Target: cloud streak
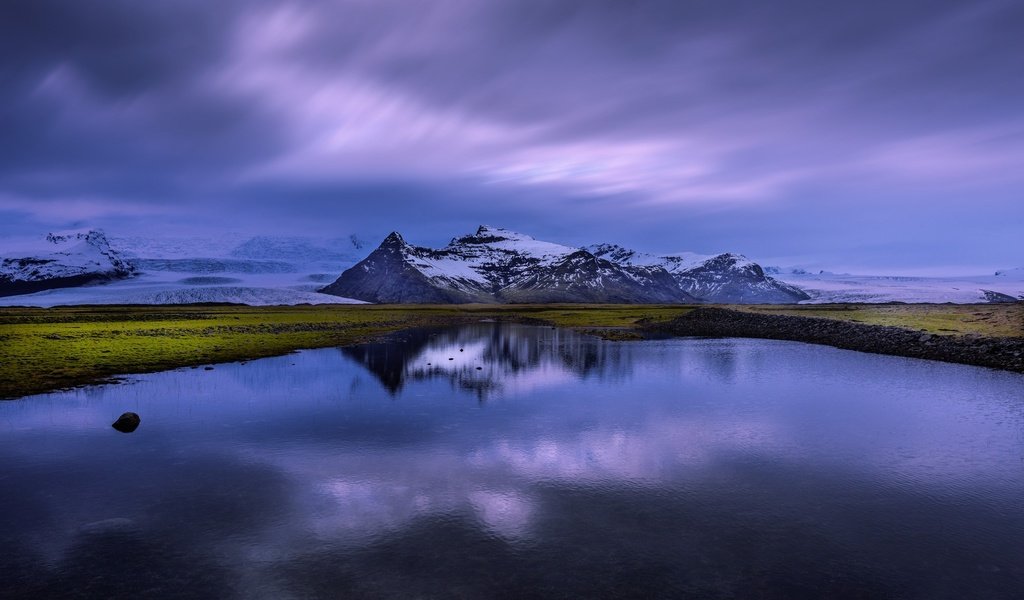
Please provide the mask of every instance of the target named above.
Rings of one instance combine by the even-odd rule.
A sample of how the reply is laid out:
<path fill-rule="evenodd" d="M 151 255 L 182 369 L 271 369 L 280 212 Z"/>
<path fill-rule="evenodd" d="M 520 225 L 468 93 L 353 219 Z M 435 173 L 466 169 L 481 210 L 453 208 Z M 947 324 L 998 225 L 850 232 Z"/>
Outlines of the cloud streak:
<path fill-rule="evenodd" d="M 332 222 L 345 231 L 403 229 L 427 241 L 442 239 L 479 221 L 498 222 L 570 242 L 609 238 L 663 251 L 730 249 L 766 257 L 789 256 L 794 235 L 822 259 L 879 261 L 862 242 L 866 234 L 898 246 L 904 263 L 1024 261 L 1006 220 L 1024 220 L 1024 129 L 1021 31 L 1024 8 L 1004 1 L 824 4 L 800 0 L 775 3 L 581 0 L 497 2 L 377 0 L 149 4 L 110 0 L 89 5 L 59 0 L 13 1 L 0 8 L 0 106 L 0 192 L 3 211 L 58 225 L 70 212 L 88 218 L 84 202 L 124 207 L 118 223 L 148 228 L 146 214 L 174 214 L 183 226 L 211 229 L 245 205 L 254 209 L 241 220 L 254 229 L 303 228 Z M 944 252 L 938 230 L 962 238 L 962 247 Z M 912 218 L 923 225 L 917 233 L 897 224 Z M 758 218 L 761 229 L 727 225 Z M 827 236 L 818 230 L 823 221 L 835 223 Z M 963 206 L 980 208 L 964 221 Z M 961 215 L 957 232 L 948 216 Z M 919 210 L 924 196 L 934 211 Z M 582 228 L 593 236 L 575 240 Z"/>

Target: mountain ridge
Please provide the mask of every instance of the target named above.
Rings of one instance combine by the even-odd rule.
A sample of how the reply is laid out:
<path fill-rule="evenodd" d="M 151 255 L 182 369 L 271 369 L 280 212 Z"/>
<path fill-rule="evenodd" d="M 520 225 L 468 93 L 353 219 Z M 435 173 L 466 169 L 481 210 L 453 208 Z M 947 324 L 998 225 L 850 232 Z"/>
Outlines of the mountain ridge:
<path fill-rule="evenodd" d="M 46 243 L 27 255 L 0 258 L 0 296 L 21 295 L 55 288 L 74 287 L 95 283 L 133 277 L 138 273 L 136 267 L 119 252 L 113 249 L 102 230 L 89 230 L 80 232 L 50 233 L 45 238 Z"/>
<path fill-rule="evenodd" d="M 578 248 L 538 240 L 528 235 L 498 227 L 481 225 L 476 232 L 454 238 L 443 248 L 435 249 L 411 245 L 397 232 L 392 232 L 369 256 L 341 274 L 336 281 L 318 291 L 324 293 L 383 303 L 553 302 L 642 303 L 755 302 L 794 302 L 809 297 L 797 288 L 768 277 L 760 266 L 740 255 L 725 254 L 708 257 L 685 254 L 656 257 L 608 243 Z"/>

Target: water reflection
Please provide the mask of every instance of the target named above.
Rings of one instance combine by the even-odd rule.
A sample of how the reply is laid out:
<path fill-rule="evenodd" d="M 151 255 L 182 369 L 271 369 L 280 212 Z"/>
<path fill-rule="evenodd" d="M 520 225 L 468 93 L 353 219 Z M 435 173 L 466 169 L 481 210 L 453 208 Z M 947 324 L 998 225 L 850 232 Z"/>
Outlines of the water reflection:
<path fill-rule="evenodd" d="M 387 344 L 307 352 L 273 359 L 137 377 L 134 384 L 46 395 L 0 405 L 0 597 L 411 597 L 905 597 L 1015 597 L 1024 581 L 1024 511 L 1019 500 L 1024 489 L 1024 377 L 974 368 L 854 353 L 798 344 L 745 340 L 676 340 L 615 344 L 550 328 L 482 324 L 458 329 L 413 332 Z M 110 429 L 110 421 L 128 410 L 141 414 L 144 425 L 128 437 Z"/>
<path fill-rule="evenodd" d="M 454 387 L 473 392 L 480 400 L 510 385 L 522 385 L 526 381 L 542 382 L 546 378 L 561 380 L 567 377 L 585 378 L 591 376 L 606 378 L 621 378 L 629 374 L 630 367 L 618 345 L 603 344 L 596 338 L 576 334 L 570 331 L 544 327 L 518 328 L 515 335 L 507 335 L 509 325 L 498 323 L 481 323 L 458 328 L 420 329 L 399 333 L 381 343 L 342 348 L 344 354 L 367 368 L 392 395 L 398 394 L 407 382 L 431 379 L 446 379 Z"/>

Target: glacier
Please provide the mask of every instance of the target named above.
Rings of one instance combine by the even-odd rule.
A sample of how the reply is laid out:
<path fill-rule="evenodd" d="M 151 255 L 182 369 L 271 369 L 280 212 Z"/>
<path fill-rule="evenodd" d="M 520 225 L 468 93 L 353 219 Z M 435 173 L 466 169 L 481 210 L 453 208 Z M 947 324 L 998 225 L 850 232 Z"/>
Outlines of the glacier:
<path fill-rule="evenodd" d="M 355 260 L 346 250 L 314 244 L 300 245 L 301 255 L 286 254 L 289 260 L 281 259 L 281 247 L 295 251 L 295 238 L 283 238 L 278 245 L 273 237 L 248 238 L 226 235 L 220 238 L 184 238 L 112 237 L 106 242 L 108 259 L 130 272 L 130 276 L 92 278 L 71 286 L 0 298 L 0 306 L 37 306 L 41 307 L 88 304 L 151 304 L 234 303 L 254 305 L 339 304 L 361 302 L 353 299 L 317 293 L 316 289 Z M 95 249 L 62 241 L 61 269 L 69 269 L 77 265 L 94 266 L 98 260 Z M 19 240 L 3 250 L 5 255 L 43 257 L 48 247 L 35 240 Z M 71 236 L 89 236 L 86 231 Z"/>

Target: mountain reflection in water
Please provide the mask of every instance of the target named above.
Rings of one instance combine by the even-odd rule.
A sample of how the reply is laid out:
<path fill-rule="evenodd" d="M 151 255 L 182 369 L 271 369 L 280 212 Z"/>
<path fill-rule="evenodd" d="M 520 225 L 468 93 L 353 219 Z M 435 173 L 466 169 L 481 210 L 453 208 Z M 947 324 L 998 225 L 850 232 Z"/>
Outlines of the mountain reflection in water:
<path fill-rule="evenodd" d="M 405 333 L 383 344 L 312 351 L 251 362 L 138 376 L 128 385 L 99 386 L 0 404 L 0 597 L 305 598 L 510 597 L 1017 598 L 1024 582 L 1024 399 L 1024 376 L 987 370 L 774 341 L 677 339 L 641 342 L 606 342 L 565 330 L 493 323 Z M 109 426 L 125 410 L 141 414 L 141 426 L 128 436 Z"/>
<path fill-rule="evenodd" d="M 446 379 L 454 386 L 474 393 L 482 401 L 489 394 L 530 379 L 577 377 L 622 378 L 630 372 L 629 356 L 623 353 L 623 345 L 602 343 L 599 339 L 556 328 L 540 327 L 523 328 L 514 335 L 508 335 L 508 326 L 500 323 L 483 323 L 456 328 L 420 329 L 396 334 L 384 342 L 341 348 L 344 354 L 367 368 L 392 395 L 397 394 L 408 381 L 423 381 L 429 379 Z"/>

